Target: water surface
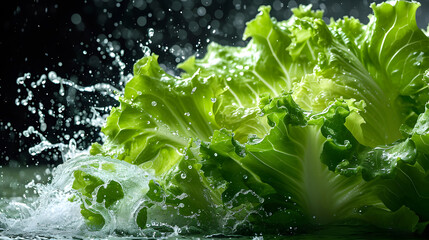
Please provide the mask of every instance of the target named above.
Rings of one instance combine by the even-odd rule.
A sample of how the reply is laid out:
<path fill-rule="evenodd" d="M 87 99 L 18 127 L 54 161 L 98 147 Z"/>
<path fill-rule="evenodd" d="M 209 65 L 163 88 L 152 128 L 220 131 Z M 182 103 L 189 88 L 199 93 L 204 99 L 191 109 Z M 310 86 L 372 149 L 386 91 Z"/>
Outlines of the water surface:
<path fill-rule="evenodd" d="M 315 229 L 311 232 L 288 236 L 266 235 L 244 236 L 236 235 L 226 236 L 221 234 L 207 235 L 200 234 L 196 235 L 188 235 L 182 236 L 179 234 L 171 232 L 162 234 L 158 233 L 153 237 L 132 236 L 118 233 L 102 236 L 91 236 L 89 232 L 82 231 L 78 232 L 72 227 L 79 227 L 83 222 L 78 210 L 76 215 L 70 215 L 70 208 L 76 207 L 72 203 L 68 204 L 60 195 L 55 198 L 51 198 L 49 203 L 44 203 L 38 202 L 38 192 L 36 191 L 38 184 L 45 184 L 51 181 L 52 168 L 45 166 L 38 166 L 36 167 L 23 167 L 19 168 L 7 167 L 0 168 L 0 239 L 101 239 L 181 239 L 256 239 L 260 240 L 265 239 L 283 239 L 296 240 L 319 239 L 329 239 L 336 240 L 345 239 L 349 240 L 366 239 L 386 240 L 391 239 L 425 239 L 425 236 L 419 236 L 379 230 L 360 226 L 359 227 L 349 226 L 331 226 Z M 18 229 L 6 230 L 7 224 L 11 224 L 11 219 L 15 219 L 19 225 L 27 224 L 25 232 L 19 232 Z M 38 227 L 38 225 L 31 225 L 31 222 L 37 222 L 42 219 L 47 220 L 46 225 Z M 60 223 L 56 226 L 55 220 L 62 220 L 58 218 L 61 214 L 65 214 L 70 219 L 62 219 L 63 223 Z M 71 223 L 70 231 L 64 231 L 64 223 Z M 46 212 L 40 212 L 40 205 L 47 204 L 43 209 Z M 76 218 L 76 221 L 70 221 L 72 218 Z M 34 219 L 35 215 L 39 219 Z"/>

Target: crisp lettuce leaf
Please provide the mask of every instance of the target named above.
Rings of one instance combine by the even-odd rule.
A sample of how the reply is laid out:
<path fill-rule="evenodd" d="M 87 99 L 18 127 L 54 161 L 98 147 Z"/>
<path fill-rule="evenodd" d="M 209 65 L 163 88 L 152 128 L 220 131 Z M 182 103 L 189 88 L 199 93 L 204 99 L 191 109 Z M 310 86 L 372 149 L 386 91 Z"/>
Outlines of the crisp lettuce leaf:
<path fill-rule="evenodd" d="M 294 10 L 295 16 L 286 22 L 277 22 L 269 16 L 270 7 L 264 6 L 259 9 L 260 13 L 255 19 L 247 23 L 247 27 L 244 33 L 244 39 L 252 38 L 246 47 L 235 47 L 221 46 L 215 43 L 209 45 L 207 53 L 203 59 L 192 57 L 177 67 L 185 70 L 184 76 L 191 76 L 198 70 L 202 76 L 217 76 L 222 83 L 221 87 L 226 91 L 216 98 L 216 119 L 218 123 L 225 123 L 221 125 L 234 131 L 236 139 L 242 142 L 246 141 L 249 133 L 255 134 L 261 137 L 268 132 L 264 118 L 258 118 L 260 111 L 257 107 L 263 95 L 277 96 L 292 89 L 293 84 L 300 81 L 303 76 L 312 72 L 317 60 L 317 52 L 319 48 L 312 25 L 312 20 L 321 18 L 321 11 L 314 12 L 308 7 L 303 7 Z M 232 129 L 227 126 L 234 126 Z"/>
<path fill-rule="evenodd" d="M 364 180 L 376 186 L 379 198 L 390 210 L 395 211 L 405 207 L 411 210 L 418 216 L 422 226 L 415 226 L 414 230 L 418 228 L 425 228 L 427 224 L 429 213 L 427 203 L 429 196 L 427 189 L 429 177 L 427 148 L 424 142 L 429 126 L 427 111 L 420 115 L 413 129 L 408 133 L 408 137 L 399 140 L 391 144 L 377 146 L 372 148 L 359 143 L 342 123 L 344 123 L 347 116 L 343 113 L 339 112 L 334 112 L 337 116 L 336 121 L 327 125 L 322 131 L 324 136 L 328 138 L 324 145 L 321 160 L 333 171 L 341 175 L 352 177 L 360 174 Z"/>
<path fill-rule="evenodd" d="M 419 115 L 415 125 L 413 129 L 407 133 L 412 136 L 412 139 L 416 145 L 418 151 L 424 154 L 429 154 L 429 103 L 427 103 L 425 108 L 425 112 Z"/>
<path fill-rule="evenodd" d="M 255 119 L 260 113 L 259 107 L 241 108 L 238 99 L 230 99 L 226 100 L 222 97 L 230 92 L 221 79 L 214 75 L 207 76 L 201 75 L 198 71 L 189 77 L 175 77 L 168 74 L 159 66 L 156 55 L 141 59 L 134 67 L 134 78 L 126 84 L 124 96 L 120 98 L 120 107 L 113 109 L 102 130 L 107 138 L 103 145 L 93 144 L 91 151 L 93 155 L 100 154 L 123 160 L 150 169 L 154 169 L 157 174 L 162 174 L 171 168 L 183 155 L 188 142 L 192 138 L 208 141 L 214 130 L 223 127 L 233 130 L 239 136 L 245 140 L 249 134 L 264 135 L 268 126 L 263 119 Z"/>
<path fill-rule="evenodd" d="M 321 21 L 317 21 L 315 31 L 318 31 L 317 37 L 327 45 L 319 60 L 317 69 L 313 74 L 307 75 L 295 90 L 294 95 L 300 105 L 320 112 L 335 99 L 341 97 L 365 102 L 365 109 L 361 114 L 364 120 L 361 125 L 361 133 L 353 132 L 359 141 L 370 146 L 391 143 L 401 138 L 400 127 L 411 115 L 421 113 L 426 102 L 420 98 L 427 99 L 427 83 L 423 77 L 429 63 L 429 39 L 417 26 L 415 20 L 415 12 L 419 4 L 415 2 L 397 1 L 383 3 L 378 5 L 372 4 L 375 16 L 370 16 L 370 23 L 365 26 L 359 23 L 356 19 L 350 18 L 341 19 L 328 25 Z"/>
<path fill-rule="evenodd" d="M 349 131 L 346 135 L 343 131 L 348 131 L 344 124 L 346 118 L 350 113 L 354 102 L 337 101 L 320 114 L 309 114 L 300 109 L 289 95 L 284 95 L 277 98 L 265 99 L 266 104 L 263 108 L 272 127 L 270 133 L 263 139 L 255 139 L 243 146 L 237 146 L 232 136 L 223 138 L 211 143 L 210 148 L 220 155 L 229 157 L 241 165 L 254 176 L 273 187 L 277 195 L 282 195 L 286 200 L 283 204 L 288 212 L 294 212 L 294 225 L 289 222 L 292 226 L 312 225 L 340 223 L 350 221 L 361 221 L 385 228 L 394 228 L 398 230 L 413 231 L 417 228 L 418 218 L 411 210 L 405 207 L 401 208 L 389 209 L 384 203 L 379 195 L 381 187 L 385 187 L 384 183 L 373 179 L 382 174 L 386 174 L 386 166 L 397 169 L 392 162 L 400 153 L 409 158 L 403 160 L 415 159 L 415 153 L 410 156 L 406 147 L 416 149 L 412 146 L 395 146 L 394 150 L 386 147 L 386 149 L 364 147 L 354 148 L 349 141 L 345 137 L 353 137 Z M 359 170 L 353 171 L 349 165 L 344 166 L 344 161 L 337 165 L 345 167 L 335 172 L 330 170 L 331 161 L 344 157 L 350 148 L 355 151 L 362 152 L 359 156 L 363 159 Z M 378 152 L 383 150 L 395 152 L 387 157 Z M 367 166 L 372 163 L 366 162 L 371 156 L 374 161 L 374 166 Z M 337 149 L 332 149 L 331 144 L 338 144 Z M 400 221 L 397 216 L 403 217 Z M 344 169 L 348 171 L 346 175 Z"/>

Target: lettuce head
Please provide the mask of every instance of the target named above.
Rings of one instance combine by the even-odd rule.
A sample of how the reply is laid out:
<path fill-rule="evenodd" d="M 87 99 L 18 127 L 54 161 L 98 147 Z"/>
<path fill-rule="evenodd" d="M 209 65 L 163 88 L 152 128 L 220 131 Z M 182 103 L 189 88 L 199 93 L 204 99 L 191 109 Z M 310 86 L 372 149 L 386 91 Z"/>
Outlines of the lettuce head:
<path fill-rule="evenodd" d="M 247 24 L 243 39 L 251 39 L 245 47 L 222 46 L 212 42 L 203 58 L 191 57 L 177 66 L 183 71 L 179 77 L 168 74 L 158 65 L 158 55 L 145 56 L 134 64 L 134 75 L 119 98 L 120 106 L 113 109 L 102 130 L 107 140 L 92 145 L 89 155 L 72 160 L 80 163 L 73 174 L 74 201 L 80 201 L 83 216 L 89 228 L 96 230 L 110 227 L 114 230 L 139 232 L 151 227 L 178 226 L 189 232 L 221 233 L 252 233 L 256 232 L 289 233 L 324 225 L 361 225 L 407 232 L 424 232 L 429 221 L 429 36 L 415 24 L 415 13 L 420 3 L 405 1 L 391 1 L 372 5 L 373 13 L 366 25 L 349 16 L 327 23 L 323 21 L 323 11 L 312 11 L 310 5 L 292 9 L 294 16 L 282 22 L 270 17 L 270 6 L 261 6 L 257 16 Z"/>

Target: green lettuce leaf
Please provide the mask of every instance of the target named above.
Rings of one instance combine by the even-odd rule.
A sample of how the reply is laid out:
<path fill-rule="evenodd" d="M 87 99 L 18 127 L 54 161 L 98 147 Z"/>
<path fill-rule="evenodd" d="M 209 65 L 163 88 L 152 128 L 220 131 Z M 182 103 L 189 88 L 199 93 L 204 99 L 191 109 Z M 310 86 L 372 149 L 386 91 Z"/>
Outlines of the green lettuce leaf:
<path fill-rule="evenodd" d="M 287 201 L 281 203 L 289 213 L 295 213 L 289 219 L 289 226 L 316 226 L 320 224 L 335 224 L 353 221 L 361 221 L 385 228 L 394 228 L 398 230 L 409 231 L 415 231 L 419 218 L 409 208 L 403 208 L 389 209 L 384 203 L 379 195 L 381 183 L 372 179 L 376 177 L 370 174 L 383 175 L 387 164 L 395 165 L 388 160 L 396 159 L 394 155 L 387 159 L 380 154 L 369 154 L 367 148 L 362 147 L 355 149 L 345 137 L 353 137 L 345 126 L 345 119 L 350 113 L 354 102 L 337 101 L 321 113 L 311 114 L 305 112 L 295 103 L 290 95 L 284 95 L 277 98 L 267 99 L 263 110 L 272 126 L 270 133 L 264 139 L 256 139 L 242 146 L 236 146 L 232 136 L 223 138 L 212 143 L 209 147 L 221 155 L 229 157 L 241 165 L 250 173 L 261 181 L 273 187 L 279 200 L 279 194 Z M 344 157 L 350 148 L 356 151 L 364 151 L 359 171 L 351 169 L 349 165 L 345 166 L 343 161 L 337 164 L 344 167 L 348 174 L 343 170 L 339 173 L 330 171 L 329 166 L 338 159 Z M 401 145 L 393 150 L 387 149 L 386 151 L 398 152 L 405 151 L 404 156 L 415 159 L 415 155 L 407 156 L 406 147 Z M 364 162 L 370 158 L 383 163 L 368 166 L 372 163 Z M 331 144 L 336 144 L 337 149 L 332 149 Z M 365 167 L 373 167 L 365 172 Z M 371 151 L 383 151 L 376 148 Z M 266 221 L 271 218 L 266 217 Z M 271 223 L 271 227 L 276 224 Z"/>
<path fill-rule="evenodd" d="M 372 4 L 375 16 L 370 16 L 370 23 L 365 26 L 352 18 L 341 19 L 328 25 L 318 20 L 315 29 L 317 35 L 327 46 L 321 54 L 316 71 L 312 74 L 306 76 L 294 91 L 294 97 L 300 105 L 312 110 L 320 111 L 330 104 L 336 98 L 354 99 L 365 102 L 365 109 L 361 112 L 362 120 L 360 132 L 352 132 L 360 142 L 372 147 L 382 144 L 392 143 L 401 138 L 400 127 L 409 117 L 423 112 L 427 96 L 427 83 L 423 77 L 429 63 L 429 38 L 417 26 L 415 20 L 415 12 L 419 4 L 415 2 L 397 1 L 383 3 L 378 5 Z"/>
<path fill-rule="evenodd" d="M 322 132 L 328 139 L 324 145 L 321 159 L 332 171 L 345 176 L 353 177 L 359 175 L 366 181 L 374 185 L 378 193 L 376 194 L 386 207 L 392 211 L 397 211 L 405 207 L 413 211 L 419 218 L 419 223 L 425 228 L 427 224 L 429 213 L 427 203 L 429 196 L 427 189 L 429 177 L 427 148 L 424 141 L 429 125 L 427 111 L 420 115 L 414 127 L 407 137 L 390 144 L 373 147 L 365 146 L 359 143 L 342 123 L 344 123 L 347 116 L 343 111 L 338 111 L 330 113 L 339 117 L 332 117 L 338 122 L 329 124 L 322 128 Z M 420 228 L 416 225 L 413 229 Z"/>

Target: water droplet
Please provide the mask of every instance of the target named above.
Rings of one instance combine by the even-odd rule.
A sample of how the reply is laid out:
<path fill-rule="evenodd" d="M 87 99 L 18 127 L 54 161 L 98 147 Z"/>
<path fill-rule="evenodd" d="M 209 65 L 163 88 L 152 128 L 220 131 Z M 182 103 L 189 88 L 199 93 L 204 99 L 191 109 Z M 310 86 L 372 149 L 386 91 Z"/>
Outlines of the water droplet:
<path fill-rule="evenodd" d="M 157 106 L 157 102 L 156 101 L 152 101 L 151 104 L 153 106 Z"/>
<path fill-rule="evenodd" d="M 29 126 L 27 130 L 23 131 L 23 135 L 26 137 L 29 137 L 31 133 L 32 135 L 34 132 L 34 127 L 33 126 Z"/>
<path fill-rule="evenodd" d="M 140 46 L 144 55 L 144 57 L 147 57 L 151 55 L 151 51 L 149 47 L 147 46 L 145 46 L 141 44 Z"/>
<path fill-rule="evenodd" d="M 65 94 L 65 90 L 63 85 L 62 84 L 60 85 L 59 94 L 62 96 L 66 95 Z"/>
<path fill-rule="evenodd" d="M 51 70 L 48 74 L 48 76 L 49 80 L 53 81 L 57 80 L 57 76 L 56 72 L 52 71 Z"/>
<path fill-rule="evenodd" d="M 154 29 L 153 28 L 149 28 L 148 31 L 148 37 L 150 38 L 154 36 Z"/>
<path fill-rule="evenodd" d="M 74 152 L 76 149 L 76 144 L 77 146 L 76 141 L 74 138 L 71 138 L 69 142 L 69 147 L 70 151 Z"/>
<path fill-rule="evenodd" d="M 40 127 L 40 131 L 44 132 L 44 130 L 45 132 L 47 128 L 47 124 L 43 122 L 44 123 L 41 123 Z"/>

